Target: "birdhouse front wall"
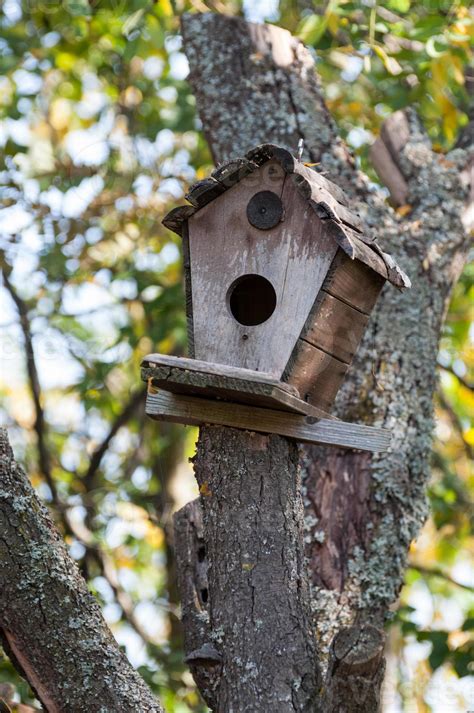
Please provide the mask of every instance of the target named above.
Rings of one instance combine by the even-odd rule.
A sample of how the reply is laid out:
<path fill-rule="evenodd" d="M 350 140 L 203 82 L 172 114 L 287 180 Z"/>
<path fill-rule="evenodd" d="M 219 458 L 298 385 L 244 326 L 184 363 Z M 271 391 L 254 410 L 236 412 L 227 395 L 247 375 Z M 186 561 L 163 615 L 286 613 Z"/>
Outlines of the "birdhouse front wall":
<path fill-rule="evenodd" d="M 191 283 L 192 323 L 195 359 L 268 372 L 278 378 L 282 375 L 336 253 L 337 246 L 309 204 L 298 192 L 290 176 L 285 173 L 278 162 L 270 161 L 210 202 L 188 220 L 188 279 Z"/>

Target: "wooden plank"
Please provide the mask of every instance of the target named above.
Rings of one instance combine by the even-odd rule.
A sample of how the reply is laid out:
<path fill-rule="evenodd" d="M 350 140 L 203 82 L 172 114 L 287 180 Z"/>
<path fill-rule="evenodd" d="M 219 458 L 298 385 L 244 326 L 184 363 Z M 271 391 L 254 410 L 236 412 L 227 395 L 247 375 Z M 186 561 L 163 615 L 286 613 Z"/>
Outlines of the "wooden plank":
<path fill-rule="evenodd" d="M 324 189 L 332 195 L 342 206 L 349 207 L 350 203 L 349 198 L 341 188 L 333 182 L 324 176 L 315 169 L 298 162 L 295 168 L 295 172 L 299 173 L 305 177 L 309 181 L 313 184 Z"/>
<path fill-rule="evenodd" d="M 192 293 L 192 279 L 190 265 L 189 244 L 188 225 L 186 221 L 182 226 L 182 243 L 183 265 L 183 269 L 185 285 L 185 308 L 187 324 L 188 355 L 192 358 L 194 357 L 194 327 L 193 316 Z"/>
<path fill-rule="evenodd" d="M 185 197 L 195 208 L 200 208 L 212 201 L 225 190 L 224 186 L 213 178 L 212 177 L 208 177 L 192 185 Z"/>
<path fill-rule="evenodd" d="M 386 262 L 381 254 L 375 240 L 371 243 L 367 243 L 362 240 L 360 235 L 349 227 L 344 226 L 345 233 L 351 244 L 352 250 L 352 254 L 348 254 L 353 260 L 357 260 L 370 268 L 385 280 L 389 279 L 389 276 Z"/>
<path fill-rule="evenodd" d="M 306 200 L 312 200 L 316 203 L 324 203 L 333 214 L 337 220 L 341 221 L 363 233 L 367 233 L 367 226 L 365 226 L 359 215 L 355 213 L 338 201 L 330 190 L 318 180 L 317 174 L 309 168 L 300 164 L 292 178 L 294 182 L 299 188 Z"/>
<path fill-rule="evenodd" d="M 232 366 L 225 364 L 207 362 L 201 360 L 156 353 L 152 353 L 144 357 L 142 361 L 142 367 L 155 366 L 181 367 L 190 371 L 206 373 L 211 373 L 215 375 L 249 381 L 253 383 L 268 384 L 275 386 L 279 386 L 289 394 L 299 397 L 299 393 L 296 388 L 275 378 L 272 374 L 264 372 L 258 372 L 248 369 Z"/>
<path fill-rule="evenodd" d="M 285 380 L 297 388 L 302 398 L 317 407 L 327 411 L 331 409 L 334 400 L 347 371 L 348 365 L 300 338 L 295 348 L 294 352 L 285 372 Z"/>
<path fill-rule="evenodd" d="M 318 296 L 302 333 L 301 338 L 346 363 L 350 364 L 365 330 L 369 317 L 349 305 L 321 290 Z"/>
<path fill-rule="evenodd" d="M 271 373 L 275 377 L 280 378 L 337 250 L 337 246 L 331 237 L 323 230 L 321 221 L 317 220 L 310 205 L 306 203 L 276 161 L 269 161 L 196 213 L 189 221 L 189 231 L 192 281 L 195 355 L 198 359 Z M 276 296 L 276 307 L 272 315 L 262 324 L 244 326 L 234 318 L 229 307 L 229 291 L 233 283 L 242 275 L 260 275 L 272 283 Z M 281 197 L 285 210 L 284 219 L 273 228 L 263 231 L 250 225 L 246 213 L 248 204 L 255 193 L 264 190 L 271 190 Z"/>
<path fill-rule="evenodd" d="M 211 174 L 211 177 L 218 181 L 226 190 L 242 180 L 256 169 L 256 164 L 253 163 L 244 158 L 238 158 L 236 159 L 232 159 L 221 164 L 214 169 Z"/>
<path fill-rule="evenodd" d="M 183 226 L 186 225 L 187 221 L 191 215 L 193 215 L 196 210 L 196 208 L 190 205 L 182 205 L 184 206 L 179 206 L 171 210 L 162 221 L 162 224 L 169 229 L 181 236 L 183 233 Z"/>
<path fill-rule="evenodd" d="M 344 448 L 379 452 L 387 450 L 390 445 L 391 435 L 388 430 L 334 420 L 322 420 L 315 422 L 311 417 L 237 404 L 233 404 L 231 408 L 223 402 L 206 400 L 201 398 L 175 395 L 164 391 L 148 394 L 146 404 L 146 413 L 156 420 L 170 421 L 190 425 L 216 424 L 253 431 L 278 434 L 304 442 L 338 446 Z"/>
<path fill-rule="evenodd" d="M 322 287 L 326 292 L 368 315 L 371 311 L 385 282 L 384 278 L 358 260 L 352 260 L 340 249 L 335 257 Z"/>
<path fill-rule="evenodd" d="M 192 395 L 226 400 L 309 415 L 330 418 L 329 414 L 312 406 L 299 398 L 295 388 L 271 378 L 262 378 L 262 374 L 256 373 L 257 379 L 252 378 L 255 373 L 239 369 L 229 370 L 224 375 L 217 365 L 207 364 L 197 369 L 192 359 L 176 358 L 176 363 L 170 365 L 170 357 L 164 357 L 154 362 L 145 361 L 142 370 L 142 378 L 154 387 L 162 388 L 172 393 Z"/>

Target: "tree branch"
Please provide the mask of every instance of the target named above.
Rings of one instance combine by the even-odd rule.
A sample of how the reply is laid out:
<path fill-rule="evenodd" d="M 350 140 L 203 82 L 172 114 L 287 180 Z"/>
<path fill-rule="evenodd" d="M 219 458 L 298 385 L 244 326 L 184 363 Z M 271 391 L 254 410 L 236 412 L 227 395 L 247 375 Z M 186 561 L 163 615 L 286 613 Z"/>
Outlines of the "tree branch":
<path fill-rule="evenodd" d="M 33 341 L 27 305 L 18 294 L 10 281 L 5 262 L 2 258 L 4 285 L 16 307 L 20 318 L 20 324 L 24 339 L 26 355 L 26 365 L 29 384 L 34 406 L 35 414 L 34 428 L 37 438 L 39 462 L 39 469 L 49 488 L 54 502 L 58 503 L 58 492 L 52 474 L 48 447 L 46 442 L 47 430 L 42 403 L 41 389 L 33 347 Z"/>
<path fill-rule="evenodd" d="M 363 713 L 380 710 L 381 696 L 381 684 L 384 676 L 385 666 L 383 657 L 384 651 L 385 636 L 383 632 L 371 626 L 362 627 L 354 626 L 340 631 L 333 640 L 331 647 L 327 681 L 326 702 L 323 713 L 339 713 L 349 710 L 353 713 Z"/>
<path fill-rule="evenodd" d="M 468 458 L 472 460 L 474 457 L 474 448 L 464 436 L 464 429 L 461 420 L 455 410 L 445 397 L 441 390 L 439 390 L 437 395 L 441 406 L 447 414 L 459 437 L 462 443 Z"/>
<path fill-rule="evenodd" d="M 103 619 L 99 606 L 90 593 L 44 506 L 40 502 L 23 471 L 15 462 L 4 430 L 0 430 L 0 519 L 2 526 L 0 546 L 0 629 L 13 660 L 18 665 L 48 713 L 80 713 L 85 710 L 97 713 L 104 709 L 134 713 L 137 709 L 162 713 L 162 709 L 142 680 L 131 667 Z"/>
<path fill-rule="evenodd" d="M 467 591 L 474 592 L 474 587 L 460 582 L 451 577 L 450 575 L 439 568 L 427 567 L 416 563 L 410 560 L 408 568 L 414 570 L 427 577 L 435 577 L 443 579 L 450 584 L 464 589 Z"/>
<path fill-rule="evenodd" d="M 181 602 L 184 637 L 184 647 L 187 661 L 194 678 L 207 705 L 214 711 L 218 703 L 218 688 L 221 676 L 222 658 L 213 641 L 209 618 L 209 598 L 208 565 L 202 519 L 202 512 L 199 500 L 193 500 L 175 514 L 174 519 L 176 566 Z"/>
<path fill-rule="evenodd" d="M 438 368 L 439 368 L 455 377 L 462 386 L 469 391 L 474 391 L 474 384 L 470 382 L 465 378 L 461 376 L 456 372 L 454 370 L 451 366 L 447 366 L 438 362 Z"/>
<path fill-rule="evenodd" d="M 102 460 L 109 447 L 112 440 L 121 428 L 126 425 L 139 406 L 143 406 L 147 389 L 141 389 L 132 394 L 128 403 L 114 421 L 107 435 L 104 439 L 97 447 L 92 454 L 88 468 L 82 479 L 84 486 L 88 492 L 92 489 L 95 476 L 100 466 Z"/>

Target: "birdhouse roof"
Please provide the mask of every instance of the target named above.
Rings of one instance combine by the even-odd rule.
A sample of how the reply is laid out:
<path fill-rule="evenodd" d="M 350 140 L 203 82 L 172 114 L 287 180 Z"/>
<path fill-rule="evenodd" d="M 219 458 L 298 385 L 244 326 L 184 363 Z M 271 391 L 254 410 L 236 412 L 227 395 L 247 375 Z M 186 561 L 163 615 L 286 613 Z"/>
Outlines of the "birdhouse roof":
<path fill-rule="evenodd" d="M 215 168 L 209 177 L 194 184 L 185 196 L 189 204 L 175 208 L 164 217 L 163 224 L 181 236 L 188 219 L 206 205 L 269 161 L 276 160 L 295 184 L 300 194 L 324 224 L 329 234 L 346 254 L 352 259 L 358 259 L 397 287 L 402 288 L 411 286 L 409 278 L 400 268 L 391 256 L 380 248 L 372 231 L 364 224 L 359 215 L 351 210 L 350 201 L 342 189 L 319 173 L 293 157 L 289 151 L 272 144 L 262 144 L 250 150 L 244 157 L 228 161 Z"/>

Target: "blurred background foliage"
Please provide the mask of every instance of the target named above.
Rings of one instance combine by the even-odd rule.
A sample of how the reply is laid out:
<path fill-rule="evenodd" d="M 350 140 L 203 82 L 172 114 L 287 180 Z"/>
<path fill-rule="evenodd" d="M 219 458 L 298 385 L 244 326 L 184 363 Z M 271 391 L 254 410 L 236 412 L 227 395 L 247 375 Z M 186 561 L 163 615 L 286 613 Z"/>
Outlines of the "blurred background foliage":
<path fill-rule="evenodd" d="M 195 430 L 147 423 L 143 415 L 143 386 L 139 380 L 139 360 L 150 351 L 185 353 L 186 345 L 179 241 L 159 224 L 163 214 L 183 196 L 188 184 L 210 172 L 212 162 L 195 113 L 195 103 L 185 80 L 188 70 L 179 35 L 179 15 L 184 11 L 216 11 L 280 23 L 317 50 L 317 62 L 330 108 L 365 170 L 368 150 L 387 114 L 411 104 L 421 113 L 437 150 L 451 149 L 472 110 L 468 69 L 474 24 L 468 1 L 406 0 L 313 3 L 308 1 L 138 0 L 2 0 L 0 15 L 0 226 L 2 361 L 2 420 L 8 427 L 17 455 L 52 512 L 119 642 L 170 712 L 205 711 L 183 662 L 171 542 L 171 513 L 197 494 L 187 459 L 193 452 Z M 456 286 L 442 337 L 436 432 L 431 489 L 432 516 L 412 550 L 400 609 L 391 626 L 384 712 L 466 712 L 473 687 L 469 672 L 474 614 L 470 528 L 474 434 L 472 423 L 474 357 L 469 336 L 473 299 L 472 266 Z M 1 696 L 34 705 L 31 694 L 4 656 L 0 662 Z"/>

